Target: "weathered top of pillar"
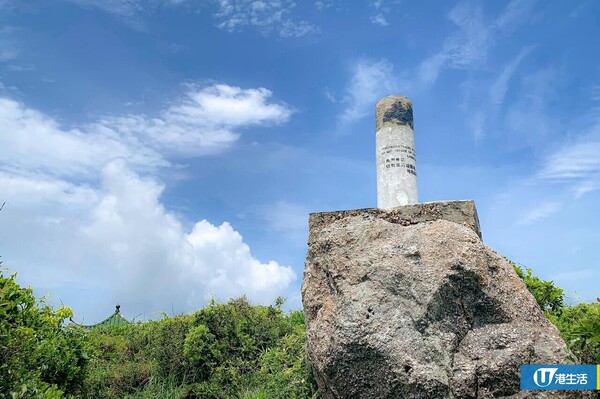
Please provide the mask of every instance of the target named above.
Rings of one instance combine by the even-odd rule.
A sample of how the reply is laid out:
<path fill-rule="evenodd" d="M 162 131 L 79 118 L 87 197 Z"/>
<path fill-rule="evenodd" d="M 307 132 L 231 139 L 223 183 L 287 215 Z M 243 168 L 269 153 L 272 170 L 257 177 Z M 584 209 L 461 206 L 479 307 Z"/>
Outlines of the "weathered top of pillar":
<path fill-rule="evenodd" d="M 407 97 L 401 96 L 387 96 L 376 103 L 376 132 L 387 126 L 407 125 L 413 128 L 413 118 L 412 103 Z"/>

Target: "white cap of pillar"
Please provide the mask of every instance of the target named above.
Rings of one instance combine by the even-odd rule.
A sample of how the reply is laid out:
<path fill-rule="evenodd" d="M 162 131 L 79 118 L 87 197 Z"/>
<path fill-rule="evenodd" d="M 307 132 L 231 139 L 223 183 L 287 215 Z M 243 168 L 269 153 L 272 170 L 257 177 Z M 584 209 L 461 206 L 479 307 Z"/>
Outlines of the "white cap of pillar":
<path fill-rule="evenodd" d="M 418 203 L 416 161 L 414 139 L 412 103 L 407 97 L 391 96 L 381 99 L 376 106 L 376 155 L 377 177 L 377 207 L 381 209 L 389 209 L 400 206 Z"/>

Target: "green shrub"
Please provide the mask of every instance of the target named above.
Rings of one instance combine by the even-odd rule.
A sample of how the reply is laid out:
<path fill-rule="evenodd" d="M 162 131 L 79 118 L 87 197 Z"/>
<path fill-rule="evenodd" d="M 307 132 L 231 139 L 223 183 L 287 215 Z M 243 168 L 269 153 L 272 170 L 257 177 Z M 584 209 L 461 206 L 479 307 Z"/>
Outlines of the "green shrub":
<path fill-rule="evenodd" d="M 151 356 L 156 360 L 157 368 L 157 376 L 163 380 L 172 379 L 179 383 L 187 383 L 194 380 L 193 371 L 187 364 L 184 354 L 184 345 L 188 332 L 192 325 L 193 317 L 189 316 L 179 316 L 157 322 L 153 322 L 153 330 L 151 334 L 153 339 L 148 351 Z"/>
<path fill-rule="evenodd" d="M 188 365 L 195 371 L 195 375 L 197 380 L 203 381 L 209 378 L 213 369 L 218 365 L 222 357 L 216 338 L 205 325 L 201 324 L 193 327 L 189 330 L 184 343 L 184 355 Z"/>
<path fill-rule="evenodd" d="M 560 288 L 556 287 L 552 281 L 545 281 L 533 275 L 532 269 L 527 268 L 525 273 L 523 269 L 509 260 L 516 271 L 545 313 L 547 318 L 557 327 L 572 353 L 576 356 L 579 363 L 588 364 L 595 364 L 600 363 L 600 303 L 590 304 L 580 304 L 573 306 L 564 306 L 564 291 Z"/>
<path fill-rule="evenodd" d="M 590 304 L 579 304 L 575 306 L 565 308 L 560 315 L 551 315 L 549 318 L 557 327 L 571 350 L 577 357 L 580 363 L 587 364 L 600 364 L 600 303 L 594 303 Z"/>
<path fill-rule="evenodd" d="M 264 351 L 259 360 L 260 368 L 258 375 L 258 384 L 265 392 L 266 397 L 273 399 L 289 399 L 312 398 L 317 397 L 317 387 L 312 374 L 312 368 L 306 356 L 304 345 L 305 341 L 304 325 L 298 327 L 294 333 L 282 337 L 275 346 Z"/>
<path fill-rule="evenodd" d="M 62 307 L 54 311 L 42 301 L 36 301 L 31 288 L 22 288 L 15 281 L 15 275 L 6 277 L 0 273 L 0 398 L 21 399 L 35 398 L 56 399 L 68 397 L 142 399 L 315 399 L 320 397 L 305 350 L 304 314 L 300 311 L 285 313 L 280 309 L 284 300 L 278 299 L 275 306 L 253 306 L 244 297 L 221 304 L 214 301 L 191 316 L 180 316 L 119 327 L 87 330 L 74 326 L 64 326 L 64 320 L 73 314 L 69 308 Z M 564 290 L 533 275 L 533 271 L 512 264 L 548 317 L 558 328 L 573 353 L 584 363 L 600 363 L 600 303 L 564 306 Z"/>
<path fill-rule="evenodd" d="M 304 351 L 304 318 L 302 312 L 297 311 L 286 314 L 281 311 L 282 300 L 274 306 L 253 306 L 244 297 L 223 304 L 212 302 L 192 316 L 179 316 L 157 321 L 134 324 L 123 327 L 89 331 L 89 339 L 95 349 L 86 384 L 86 396 L 96 398 L 180 398 L 227 399 L 266 393 L 268 398 L 312 398 L 316 387 Z M 283 362 L 278 368 L 273 365 L 278 359 Z"/>
<path fill-rule="evenodd" d="M 42 300 L 37 301 L 31 288 L 22 288 L 15 281 L 16 275 L 5 276 L 5 269 L 0 269 L 0 398 L 55 398 L 80 394 L 84 382 L 89 356 L 89 347 L 84 331 L 77 327 L 71 326 L 63 327 L 64 321 L 73 314 L 69 307 L 61 307 L 55 311 Z"/>
<path fill-rule="evenodd" d="M 564 290 L 558 287 L 556 287 L 552 281 L 545 281 L 533 275 L 533 271 L 530 267 L 524 271 L 522 267 L 518 266 L 509 260 L 517 274 L 521 278 L 540 306 L 545 311 L 549 311 L 559 313 L 562 309 L 564 305 Z"/>

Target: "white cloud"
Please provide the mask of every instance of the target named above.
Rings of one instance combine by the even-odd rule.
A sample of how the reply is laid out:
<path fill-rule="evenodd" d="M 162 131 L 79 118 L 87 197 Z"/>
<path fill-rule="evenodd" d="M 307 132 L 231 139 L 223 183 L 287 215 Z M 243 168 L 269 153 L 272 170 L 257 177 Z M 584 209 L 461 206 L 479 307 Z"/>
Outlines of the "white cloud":
<path fill-rule="evenodd" d="M 31 65 L 25 65 L 13 64 L 9 64 L 8 66 L 7 64 L 7 69 L 11 71 L 18 72 L 30 72 L 35 70 L 35 68 Z"/>
<path fill-rule="evenodd" d="M 206 282 L 207 292 L 203 295 L 218 293 L 220 297 L 235 297 L 246 293 L 251 299 L 265 303 L 272 302 L 278 294 L 285 292 L 291 282 L 297 278 L 290 266 L 282 266 L 273 261 L 263 264 L 252 256 L 249 248 L 243 241 L 241 235 L 237 232 L 226 222 L 217 227 L 204 220 L 195 225 L 193 230 L 187 237 L 193 248 L 195 270 L 200 270 L 201 280 Z"/>
<path fill-rule="evenodd" d="M 539 177 L 552 180 L 563 180 L 582 179 L 598 173 L 600 173 L 600 141 L 585 141 L 576 144 L 566 145 L 551 155 L 546 161 L 544 166 L 540 172 Z"/>
<path fill-rule="evenodd" d="M 392 65 L 386 60 L 376 61 L 365 59 L 360 60 L 352 67 L 352 76 L 346 90 L 344 101 L 347 105 L 338 118 L 341 126 L 359 119 L 366 115 L 381 96 L 397 92 L 400 88 L 405 93 L 416 93 L 428 89 L 436 82 L 441 71 L 446 68 L 472 71 L 486 71 L 488 54 L 497 41 L 501 33 L 506 34 L 528 21 L 534 2 L 526 0 L 512 0 L 496 19 L 487 20 L 479 3 L 461 1 L 446 15 L 456 28 L 444 40 L 440 49 L 430 54 L 414 67 L 394 73 Z M 481 108 L 481 96 L 488 96 L 492 104 L 496 105 L 504 101 L 509 83 L 523 59 L 532 51 L 533 46 L 525 46 L 491 85 L 486 82 L 483 90 L 482 82 L 473 82 L 470 78 L 461 85 L 467 96 L 475 98 L 477 110 L 467 100 L 462 107 L 470 117 L 468 123 L 473 130 L 475 140 L 479 140 L 485 136 L 485 127 L 492 115 L 486 110 Z M 518 124 L 520 129 L 531 126 L 522 116 L 526 115 L 515 108 L 510 120 L 514 129 Z M 371 1 L 371 7 L 378 11 L 377 16 L 383 16 L 390 11 L 390 2 L 382 0 Z M 379 20 L 382 24 L 388 20 Z M 470 92 L 477 92 L 472 97 Z"/>
<path fill-rule="evenodd" d="M 84 184 L 74 184 L 61 179 L 37 173 L 24 173 L 8 172 L 0 170 L 0 186 L 3 187 L 2 196 L 2 201 L 12 201 L 11 206 L 15 205 L 28 207 L 33 205 L 46 204 L 43 206 L 49 206 L 54 202 L 78 208 L 85 205 L 87 203 L 95 201 L 97 197 L 97 191 Z"/>
<path fill-rule="evenodd" d="M 326 99 L 332 103 L 336 103 L 336 99 L 334 95 L 329 89 L 325 88 L 323 91 L 323 95 L 324 95 Z"/>
<path fill-rule="evenodd" d="M 116 131 L 98 126 L 90 131 L 75 129 L 68 130 L 62 129 L 54 119 L 7 98 L 0 98 L 0 131 L 4 132 L 0 137 L 0 162 L 18 169 L 33 171 L 43 171 L 52 175 L 90 177 L 105 163 L 112 159 L 121 157 L 129 159 L 132 164 L 138 166 L 163 166 L 167 163 L 158 153 L 140 143 L 135 137 L 125 136 Z"/>
<path fill-rule="evenodd" d="M 521 49 L 516 57 L 508 64 L 504 67 L 501 73 L 498 77 L 492 84 L 490 87 L 490 94 L 489 92 L 490 102 L 494 105 L 499 105 L 503 103 L 508 89 L 508 84 L 522 61 L 532 50 L 535 46 L 526 46 Z"/>
<path fill-rule="evenodd" d="M 217 84 L 201 90 L 191 90 L 187 95 L 189 100 L 169 108 L 164 115 L 166 120 L 179 121 L 189 125 L 194 123 L 198 120 L 206 121 L 208 125 L 234 128 L 243 125 L 253 125 L 268 122 L 286 122 L 292 111 L 284 106 L 276 104 L 266 104 L 266 101 L 273 93 L 265 88 L 243 90 L 239 88 L 222 84 Z"/>
<path fill-rule="evenodd" d="M 378 25 L 383 26 L 388 26 L 389 24 L 387 17 L 392 10 L 392 6 L 398 6 L 402 2 L 399 0 L 375 0 L 370 3 L 371 8 L 374 8 L 375 14 L 371 16 L 371 22 Z"/>
<path fill-rule="evenodd" d="M 82 127 L 71 129 L 63 129 L 56 120 L 8 98 L 0 98 L 0 130 L 9 133 L 0 135 L 0 161 L 18 168 L 30 170 L 41 170 L 58 175 L 69 176 L 89 176 L 110 160 L 124 157 L 134 168 L 146 170 L 168 165 L 165 155 L 194 156 L 218 152 L 228 148 L 240 137 L 236 130 L 248 126 L 287 122 L 293 110 L 284 105 L 267 102 L 272 93 L 266 89 L 243 89 L 222 84 L 217 84 L 201 89 L 190 85 L 184 98 L 179 100 L 155 117 L 133 114 L 117 117 L 106 117 Z"/>
<path fill-rule="evenodd" d="M 67 0 L 73 3 L 86 7 L 97 8 L 121 17 L 133 17 L 144 9 L 144 1 L 140 0 Z"/>
<path fill-rule="evenodd" d="M 596 85 L 592 90 L 591 99 L 593 104 L 585 115 L 572 122 L 579 134 L 574 139 L 570 138 L 555 146 L 554 151 L 548 154 L 543 161 L 537 176 L 539 180 L 567 184 L 572 190 L 575 198 L 579 198 L 586 194 L 600 189 L 600 106 L 596 105 L 600 102 L 599 89 Z"/>
<path fill-rule="evenodd" d="M 490 29 L 484 20 L 481 8 L 465 1 L 459 3 L 448 13 L 448 19 L 459 28 L 446 38 L 440 51 L 430 56 L 423 61 L 419 68 L 418 76 L 420 81 L 426 86 L 433 84 L 436 80 L 442 67 L 448 67 L 462 69 L 479 65 L 486 61 L 488 51 L 492 41 Z"/>
<path fill-rule="evenodd" d="M 170 6 L 181 6 L 187 4 L 187 0 L 95 0 L 64 0 L 84 8 L 93 9 L 97 9 L 105 12 L 111 14 L 126 25 L 135 30 L 146 32 L 148 29 L 144 20 L 144 16 L 155 12 L 159 7 Z"/>
<path fill-rule="evenodd" d="M 263 303 L 270 302 L 279 294 L 285 291 L 296 277 L 290 266 L 282 266 L 273 261 L 264 264 L 252 256 L 248 245 L 243 242 L 242 236 L 226 222 L 217 227 L 204 220 L 197 222 L 188 234 L 176 214 L 168 212 L 160 202 L 159 198 L 164 187 L 154 179 L 140 177 L 128 169 L 124 161 L 116 161 L 107 165 L 103 171 L 101 198 L 91 211 L 91 221 L 80 230 L 103 250 L 103 258 L 115 276 L 119 296 L 160 306 L 174 300 L 180 307 L 183 303 L 192 308 L 199 306 L 213 295 L 222 299 L 246 294 L 251 300 Z"/>
<path fill-rule="evenodd" d="M 383 26 L 387 26 L 390 24 L 389 23 L 383 14 L 378 14 L 371 17 L 371 22 L 378 25 Z"/>
<path fill-rule="evenodd" d="M 509 35 L 521 25 L 528 21 L 530 17 L 532 9 L 539 0 L 511 0 L 500 16 L 495 20 L 495 28 L 504 34 Z"/>
<path fill-rule="evenodd" d="M 488 63 L 488 54 L 501 40 L 529 21 L 536 1 L 524 0 L 511 0 L 495 19 L 484 15 L 480 2 L 461 1 L 450 11 L 447 17 L 458 28 L 446 37 L 440 50 L 426 57 L 417 68 L 416 79 L 410 80 L 421 90 L 431 87 L 437 80 L 440 73 L 445 69 L 464 70 L 470 72 L 460 86 L 463 96 L 462 109 L 468 117 L 465 122 L 471 128 L 474 140 L 479 141 L 489 134 L 494 134 L 497 126 L 501 125 L 505 111 L 503 107 L 510 83 L 514 81 L 519 67 L 535 46 L 523 46 L 515 57 L 497 73 L 494 66 Z M 510 132 L 518 132 L 530 141 L 535 141 L 537 137 L 546 134 L 548 125 L 543 118 L 537 119 L 541 114 L 541 103 L 529 104 L 528 94 L 524 94 L 519 100 L 519 105 L 508 108 L 507 127 Z M 530 89 L 531 83 L 526 81 L 524 85 L 525 89 Z M 534 122 L 527 118 L 533 110 Z M 540 121 L 542 129 L 534 128 Z"/>
<path fill-rule="evenodd" d="M 19 53 L 18 49 L 12 35 L 15 29 L 9 26 L 4 26 L 6 27 L 0 28 L 0 63 L 8 62 L 16 59 Z"/>
<path fill-rule="evenodd" d="M 432 84 L 436 81 L 441 69 L 445 67 L 457 69 L 478 69 L 485 65 L 489 51 L 496 42 L 499 33 L 509 34 L 527 21 L 536 0 L 512 0 L 495 21 L 486 21 L 480 6 L 476 3 L 461 1 L 449 12 L 448 19 L 455 24 L 458 29 L 445 39 L 441 50 L 426 58 L 420 65 L 418 76 L 423 85 L 427 86 Z"/>
<path fill-rule="evenodd" d="M 227 221 L 218 226 L 201 219 L 191 229 L 182 217 L 168 210 L 160 200 L 165 185 L 154 176 L 159 168 L 169 167 L 171 156 L 195 156 L 224 149 L 238 138 L 238 130 L 250 126 L 285 122 L 293 112 L 288 106 L 266 102 L 272 93 L 266 89 L 246 89 L 220 84 L 202 88 L 189 86 L 185 98 L 175 101 L 156 116 L 136 115 L 104 118 L 84 126 L 68 129 L 61 126 L 55 119 L 8 98 L 0 98 L 0 169 L 1 201 L 8 203 L 2 211 L 0 229 L 0 253 L 7 264 L 42 292 L 52 289 L 61 294 L 59 299 L 74 306 L 83 314 L 101 317 L 101 312 L 120 300 L 131 312 L 170 310 L 172 304 L 180 311 L 197 309 L 211 296 L 222 299 L 245 294 L 254 301 L 264 303 L 286 293 L 296 276 L 291 268 L 272 261 L 264 263 L 255 258 L 239 233 Z M 86 302 L 78 292 L 94 293 L 98 300 Z"/>
<path fill-rule="evenodd" d="M 481 140 L 485 135 L 485 124 L 486 120 L 484 112 L 475 112 L 472 116 L 467 122 L 471 128 L 473 132 L 473 137 L 475 141 Z"/>
<path fill-rule="evenodd" d="M 552 83 L 557 79 L 557 72 L 553 67 L 548 67 L 523 76 L 519 81 L 517 99 L 507 109 L 505 119 L 505 128 L 502 133 L 513 146 L 528 147 L 533 147 L 548 143 L 557 137 L 562 128 L 562 122 L 556 115 L 549 112 L 548 98 L 554 98 L 556 91 L 556 85 Z"/>
<path fill-rule="evenodd" d="M 600 189 L 600 173 L 592 179 L 576 184 L 574 188 L 574 196 L 576 199 L 580 198 L 586 194 Z"/>
<path fill-rule="evenodd" d="M 217 0 L 216 2 L 218 9 L 215 14 L 215 18 L 219 21 L 217 25 L 218 27 L 227 31 L 232 32 L 239 30 L 245 27 L 253 27 L 265 35 L 275 32 L 281 37 L 287 38 L 292 37 L 300 37 L 309 34 L 318 32 L 318 28 L 304 20 L 293 20 L 289 16 L 296 5 L 294 1 L 290 0 L 265 1 L 249 0 Z"/>
<path fill-rule="evenodd" d="M 264 35 L 268 35 L 274 32 L 283 38 L 301 37 L 309 34 L 318 33 L 319 29 L 314 25 L 304 20 L 293 19 L 291 15 L 296 3 L 292 0 L 211 0 L 207 2 L 213 5 L 216 9 L 213 16 L 217 21 L 217 27 L 233 33 L 246 27 L 251 27 L 256 29 Z M 191 11 L 190 2 L 186 0 L 167 0 L 161 1 L 137 0 L 65 0 L 83 7 L 99 9 L 118 17 L 135 29 L 146 30 L 140 15 L 152 13 L 160 6 L 187 6 Z M 325 2 L 316 2 L 315 7 L 320 8 L 328 6 Z"/>
<path fill-rule="evenodd" d="M 185 156 L 199 155 L 218 152 L 228 147 L 238 139 L 239 135 L 235 130 L 243 127 L 287 122 L 293 111 L 284 104 L 266 103 L 273 93 L 265 88 L 247 89 L 221 84 L 217 84 L 201 89 L 191 85 L 186 96 L 162 112 L 158 118 L 149 118 L 138 115 L 128 115 L 123 117 L 103 119 L 98 126 L 121 132 L 136 137 L 146 137 L 156 147 Z"/>
<path fill-rule="evenodd" d="M 65 303 L 74 305 L 80 315 L 88 320 L 102 317 L 101 313 L 119 301 L 133 314 L 174 308 L 179 312 L 194 310 L 204 305 L 207 299 L 214 297 L 221 300 L 246 295 L 255 303 L 271 303 L 278 295 L 287 295 L 296 276 L 291 267 L 281 265 L 275 261 L 263 262 L 255 258 L 239 233 L 227 221 L 218 226 L 201 219 L 188 231 L 179 216 L 167 210 L 160 200 L 164 185 L 152 177 L 141 177 L 129 169 L 123 159 L 108 162 L 101 172 L 101 184 L 93 188 L 57 179 L 26 177 L 0 173 L 0 183 L 3 187 L 2 200 L 8 202 L 2 212 L 3 223 L 0 232 L 1 251 L 6 265 L 17 268 L 26 279 L 42 292 L 53 289 Z M 93 292 L 97 299 L 81 303 L 74 290 Z"/>
<path fill-rule="evenodd" d="M 363 117 L 371 112 L 377 100 L 381 97 L 394 94 L 399 89 L 399 84 L 398 79 L 394 76 L 392 64 L 384 59 L 377 61 L 366 59 L 361 59 L 352 66 L 352 75 L 343 102 L 348 104 L 338 119 L 342 127 Z"/>
<path fill-rule="evenodd" d="M 526 225 L 531 224 L 540 220 L 548 217 L 558 212 L 561 208 L 561 204 L 557 202 L 545 202 L 537 205 L 532 209 L 528 211 L 518 220 L 517 224 L 522 225 Z"/>
<path fill-rule="evenodd" d="M 521 80 L 523 90 L 518 92 L 514 83 L 516 74 L 521 63 L 533 50 L 534 46 L 526 46 L 521 48 L 517 55 L 504 66 L 494 79 L 468 77 L 460 86 L 463 98 L 461 108 L 468 117 L 465 122 L 470 127 L 475 141 L 481 141 L 487 134 L 488 129 L 494 132 L 494 126 L 498 126 L 501 122 L 501 117 L 504 111 L 504 104 L 509 87 L 509 83 L 513 82 L 512 91 L 517 99 L 519 106 L 512 105 L 508 107 L 509 127 L 522 130 L 532 126 L 526 116 L 531 110 L 533 104 L 529 100 L 531 95 L 538 96 L 537 92 L 543 86 L 530 84 L 535 79 L 527 78 Z M 535 115 L 540 115 L 542 102 L 535 102 L 536 110 Z M 545 74 L 539 73 L 541 79 Z M 486 97 L 490 101 L 483 101 Z"/>
<path fill-rule="evenodd" d="M 305 232 L 308 228 L 308 218 L 309 212 L 304 206 L 284 201 L 277 201 L 264 210 L 264 218 L 267 222 L 270 228 L 276 231 L 283 232 Z"/>
<path fill-rule="evenodd" d="M 450 66 L 458 68 L 464 68 L 471 65 L 483 62 L 486 60 L 491 41 L 490 33 L 485 24 L 482 11 L 479 7 L 474 7 L 467 3 L 462 2 L 450 11 L 448 17 L 459 29 L 455 34 L 448 38 L 444 44 L 444 48 L 443 52 L 446 56 Z"/>
<path fill-rule="evenodd" d="M 314 4 L 318 11 L 319 10 L 323 10 L 323 9 L 331 7 L 333 4 L 333 0 L 316 0 Z"/>

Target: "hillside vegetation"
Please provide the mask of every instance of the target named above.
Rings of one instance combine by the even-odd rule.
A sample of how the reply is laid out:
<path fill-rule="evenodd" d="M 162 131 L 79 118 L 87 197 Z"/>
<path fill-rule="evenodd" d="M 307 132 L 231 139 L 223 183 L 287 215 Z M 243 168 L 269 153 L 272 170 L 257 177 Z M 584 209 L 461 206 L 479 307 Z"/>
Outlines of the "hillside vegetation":
<path fill-rule="evenodd" d="M 272 306 L 252 306 L 244 297 L 224 304 L 213 302 L 196 313 L 123 326 L 88 330 L 65 322 L 73 313 L 66 306 L 54 310 L 42 300 L 36 300 L 31 288 L 21 288 L 6 270 L 0 270 L 0 398 L 84 398 L 263 399 L 315 399 L 320 397 L 304 349 L 304 317 L 302 311 L 282 312 L 280 299 Z M 532 271 L 515 266 L 516 271 L 525 282 L 548 317 L 559 329 L 580 363 L 600 363 L 600 303 L 568 307 L 563 304 L 564 292 L 552 283 L 533 276 Z"/>

